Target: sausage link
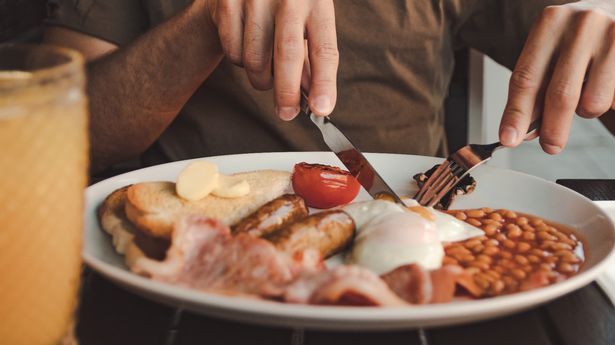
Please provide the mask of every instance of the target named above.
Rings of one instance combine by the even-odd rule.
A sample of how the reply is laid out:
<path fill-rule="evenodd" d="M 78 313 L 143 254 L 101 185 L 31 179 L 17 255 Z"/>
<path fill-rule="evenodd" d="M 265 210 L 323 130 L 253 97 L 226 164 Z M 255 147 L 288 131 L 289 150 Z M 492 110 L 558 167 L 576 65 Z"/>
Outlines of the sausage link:
<path fill-rule="evenodd" d="M 346 212 L 339 210 L 325 211 L 311 215 L 293 223 L 265 237 L 266 239 L 270 241 L 279 249 L 290 254 L 309 249 L 314 249 L 319 251 L 324 258 L 328 257 L 340 251 L 351 242 L 355 231 L 355 225 L 353 220 Z"/>
<path fill-rule="evenodd" d="M 260 237 L 266 235 L 284 227 L 289 224 L 308 215 L 308 210 L 303 199 L 299 196 L 294 194 L 285 194 L 269 202 L 258 209 L 253 213 L 242 219 L 232 227 L 232 234 L 246 233 L 254 237 Z"/>

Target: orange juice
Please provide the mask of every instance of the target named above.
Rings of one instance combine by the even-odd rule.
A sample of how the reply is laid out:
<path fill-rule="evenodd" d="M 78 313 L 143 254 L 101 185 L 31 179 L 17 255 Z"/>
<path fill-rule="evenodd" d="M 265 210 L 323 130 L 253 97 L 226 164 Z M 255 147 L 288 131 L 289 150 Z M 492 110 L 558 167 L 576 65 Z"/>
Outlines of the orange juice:
<path fill-rule="evenodd" d="M 44 65 L 32 71 L 3 71 L 3 53 L 0 49 L 0 344 L 58 344 L 68 331 L 73 321 L 80 275 L 84 191 L 87 181 L 87 107 L 83 89 L 82 59 L 73 53 L 55 48 L 20 47 L 26 52 L 32 49 L 48 49 L 38 53 L 38 63 Z M 46 54 L 61 56 L 49 63 L 39 60 Z"/>

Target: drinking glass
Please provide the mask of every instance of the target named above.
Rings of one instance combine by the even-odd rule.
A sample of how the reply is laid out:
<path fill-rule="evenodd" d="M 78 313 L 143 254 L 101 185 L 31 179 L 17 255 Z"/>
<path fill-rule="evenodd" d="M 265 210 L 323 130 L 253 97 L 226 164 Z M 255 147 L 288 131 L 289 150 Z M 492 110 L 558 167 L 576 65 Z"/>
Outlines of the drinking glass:
<path fill-rule="evenodd" d="M 77 52 L 57 47 L 41 45 L 0 45 L 0 343 L 16 345 L 59 344 L 71 339 L 80 278 L 84 197 L 88 165 L 87 104 L 84 92 L 84 77 L 83 59 Z"/>

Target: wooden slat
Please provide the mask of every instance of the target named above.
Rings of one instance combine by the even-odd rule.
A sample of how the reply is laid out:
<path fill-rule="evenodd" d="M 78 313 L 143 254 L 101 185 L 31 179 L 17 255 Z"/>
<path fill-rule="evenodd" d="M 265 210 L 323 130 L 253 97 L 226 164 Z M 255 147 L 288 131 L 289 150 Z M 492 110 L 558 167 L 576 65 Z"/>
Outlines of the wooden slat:
<path fill-rule="evenodd" d="M 114 285 L 107 280 L 95 273 L 86 273 L 84 278 L 78 315 L 77 335 L 81 344 L 92 345 L 107 345 L 162 344 L 162 340 L 166 337 L 167 330 L 173 315 L 173 309 L 130 293 Z"/>
<path fill-rule="evenodd" d="M 419 335 L 417 331 L 400 331 L 378 332 L 336 332 L 314 331 L 305 331 L 304 341 L 306 345 L 379 345 L 383 344 L 392 345 L 421 345 Z"/>
<path fill-rule="evenodd" d="M 559 345 L 550 339 L 552 337 L 540 313 L 540 309 L 538 308 L 510 316 L 487 321 L 439 329 L 433 329 L 428 332 L 429 345 L 463 344 L 482 345 L 510 345 L 528 344 L 537 345 Z"/>
<path fill-rule="evenodd" d="M 615 309 L 597 285 L 594 283 L 587 287 L 565 296 L 553 302 L 546 306 L 547 313 L 553 321 L 552 326 L 560 336 L 562 345 L 610 344 L 615 344 Z"/>
<path fill-rule="evenodd" d="M 257 345 L 289 345 L 291 342 L 292 330 L 283 328 L 278 328 L 261 326 L 228 321 L 195 314 L 188 312 L 183 313 L 179 326 L 175 344 L 180 345 L 205 344 L 210 345 L 244 344 Z"/>

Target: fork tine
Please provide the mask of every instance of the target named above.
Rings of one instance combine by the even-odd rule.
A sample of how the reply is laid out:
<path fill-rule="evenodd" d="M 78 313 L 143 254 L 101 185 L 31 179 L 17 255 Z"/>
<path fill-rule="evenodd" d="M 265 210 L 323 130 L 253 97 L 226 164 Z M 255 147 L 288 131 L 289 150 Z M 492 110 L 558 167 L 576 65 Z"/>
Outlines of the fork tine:
<path fill-rule="evenodd" d="M 442 188 L 440 190 L 427 204 L 426 206 L 431 207 L 432 207 L 437 204 L 444 195 L 452 188 L 456 185 L 459 180 L 456 176 L 453 176 L 453 178 L 449 180 L 449 182 Z"/>
<path fill-rule="evenodd" d="M 425 183 L 415 196 L 414 198 L 418 200 L 422 199 L 424 195 L 438 179 L 445 175 L 445 173 L 448 169 L 450 162 L 449 160 L 445 160 L 445 161 L 438 166 L 438 167 L 432 174 Z"/>
<path fill-rule="evenodd" d="M 454 183 L 456 177 L 448 172 L 447 176 L 436 184 L 433 185 L 424 195 L 419 202 L 421 205 L 432 206 L 439 200 L 437 195 L 443 195 L 448 189 L 452 182 Z"/>

